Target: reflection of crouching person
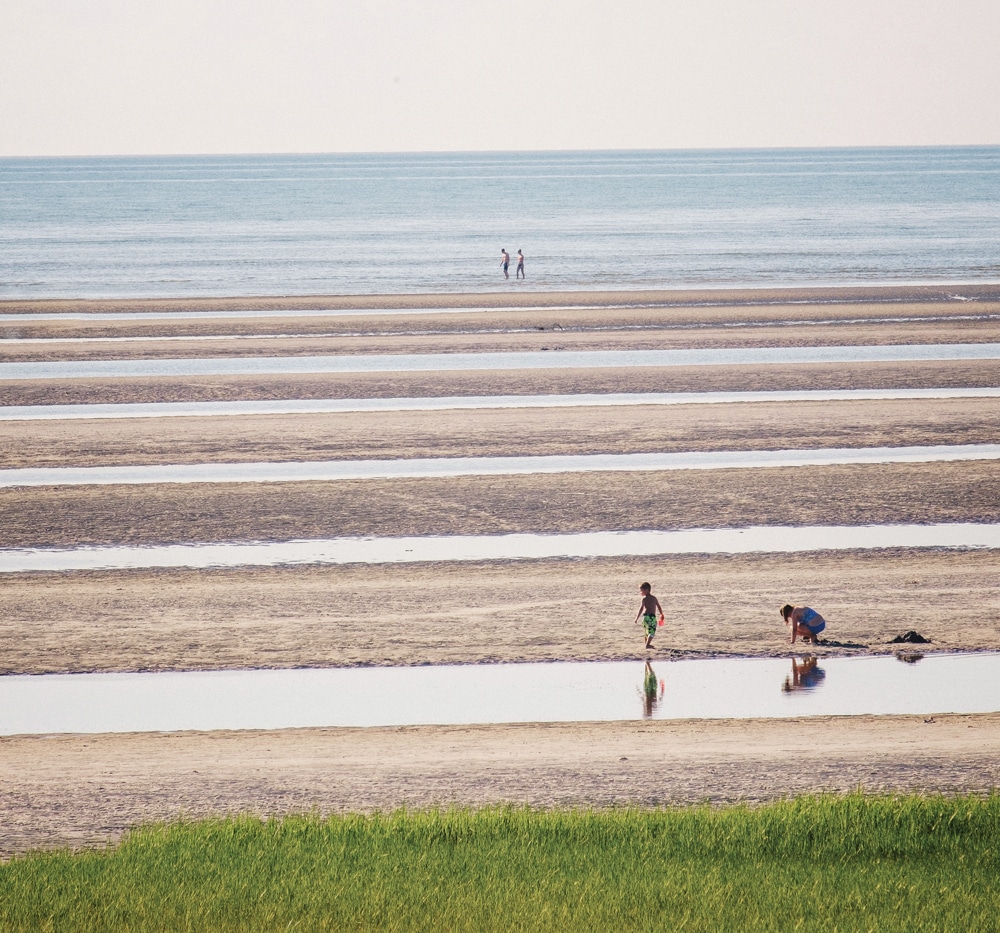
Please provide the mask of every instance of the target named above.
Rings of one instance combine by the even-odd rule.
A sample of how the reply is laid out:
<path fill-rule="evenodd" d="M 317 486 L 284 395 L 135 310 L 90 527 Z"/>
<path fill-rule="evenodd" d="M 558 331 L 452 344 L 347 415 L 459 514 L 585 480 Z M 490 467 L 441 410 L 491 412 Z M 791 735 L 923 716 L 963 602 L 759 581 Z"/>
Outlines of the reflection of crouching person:
<path fill-rule="evenodd" d="M 786 678 L 782 688 L 784 692 L 791 692 L 795 690 L 810 690 L 819 686 L 826 677 L 826 672 L 818 666 L 817 657 L 807 656 L 800 661 L 796 658 L 792 658 L 792 675 Z"/>
<path fill-rule="evenodd" d="M 798 636 L 807 642 L 818 643 L 818 635 L 826 628 L 826 622 L 820 614 L 811 608 L 807 607 L 796 607 L 786 604 L 780 611 L 785 623 L 791 627 L 791 643 L 795 643 Z"/>

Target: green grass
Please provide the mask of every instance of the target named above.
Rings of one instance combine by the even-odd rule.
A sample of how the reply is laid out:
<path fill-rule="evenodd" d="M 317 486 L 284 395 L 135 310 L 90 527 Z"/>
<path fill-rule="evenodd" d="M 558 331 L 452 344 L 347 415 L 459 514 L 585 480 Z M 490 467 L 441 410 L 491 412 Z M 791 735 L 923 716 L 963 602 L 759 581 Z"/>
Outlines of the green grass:
<path fill-rule="evenodd" d="M 116 847 L 81 853 L 35 853 L 0 864 L 0 930 L 211 930 L 402 930 L 565 931 L 936 930 L 975 933 L 1000 929 L 1000 794 L 987 797 L 858 796 L 802 798 L 759 807 L 579 811 L 514 809 L 428 811 L 334 817 L 302 816 L 266 821 L 243 817 L 155 825 L 134 830 Z"/>

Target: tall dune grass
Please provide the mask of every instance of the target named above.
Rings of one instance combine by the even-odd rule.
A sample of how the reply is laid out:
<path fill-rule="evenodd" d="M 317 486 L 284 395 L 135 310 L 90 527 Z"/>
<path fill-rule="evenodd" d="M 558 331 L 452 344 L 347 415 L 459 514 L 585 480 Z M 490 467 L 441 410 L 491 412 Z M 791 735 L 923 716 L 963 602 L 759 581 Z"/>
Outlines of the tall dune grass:
<path fill-rule="evenodd" d="M 264 821 L 245 816 L 153 825 L 134 830 L 116 847 L 81 853 L 34 853 L 0 865 L 0 930 L 174 931 L 367 930 L 612 931 L 653 930 L 992 931 L 1000 928 L 1000 795 L 985 797 L 858 796 L 801 798 L 758 807 L 578 811 L 501 808 L 319 817 L 312 814 Z"/>

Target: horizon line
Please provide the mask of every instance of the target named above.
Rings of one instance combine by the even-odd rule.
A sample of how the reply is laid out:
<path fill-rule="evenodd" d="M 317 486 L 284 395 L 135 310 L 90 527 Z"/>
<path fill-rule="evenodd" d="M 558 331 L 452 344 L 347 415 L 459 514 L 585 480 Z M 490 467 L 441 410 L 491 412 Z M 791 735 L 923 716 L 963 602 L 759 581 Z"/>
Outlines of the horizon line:
<path fill-rule="evenodd" d="M 491 149 L 485 148 L 370 150 L 361 149 L 327 150 L 288 150 L 152 152 L 153 151 L 28 154 L 0 154 L 0 160 L 107 158 L 112 159 L 147 158 L 214 158 L 237 157 L 365 156 L 520 155 L 595 153 L 640 153 L 753 152 L 808 152 L 866 150 L 872 151 L 958 149 L 1000 149 L 1000 142 L 988 143 L 870 144 L 729 146 L 624 147 L 509 149 Z"/>

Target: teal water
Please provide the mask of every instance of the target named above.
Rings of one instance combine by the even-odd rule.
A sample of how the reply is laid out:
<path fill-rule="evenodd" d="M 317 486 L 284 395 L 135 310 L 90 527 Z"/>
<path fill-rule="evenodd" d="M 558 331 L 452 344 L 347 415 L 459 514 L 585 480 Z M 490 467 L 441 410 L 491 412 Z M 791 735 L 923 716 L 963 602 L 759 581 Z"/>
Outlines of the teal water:
<path fill-rule="evenodd" d="M 0 298 L 338 294 L 494 291 L 500 289 L 575 290 L 784 285 L 998 282 L 1000 273 L 1000 147 L 939 148 L 175 157 L 0 159 Z M 499 267 L 501 247 L 527 254 L 526 283 L 503 280 Z"/>

